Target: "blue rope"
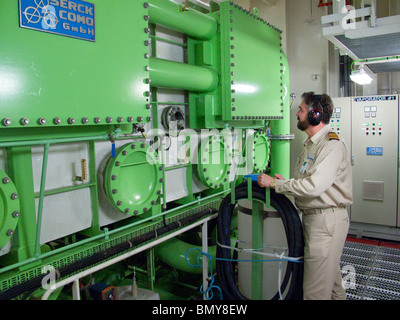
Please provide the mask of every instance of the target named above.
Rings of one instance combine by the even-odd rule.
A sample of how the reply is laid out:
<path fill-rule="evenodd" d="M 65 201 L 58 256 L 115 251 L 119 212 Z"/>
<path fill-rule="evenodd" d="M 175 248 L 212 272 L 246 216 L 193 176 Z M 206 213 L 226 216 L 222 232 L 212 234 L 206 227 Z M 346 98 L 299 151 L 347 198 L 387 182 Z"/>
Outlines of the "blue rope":
<path fill-rule="evenodd" d="M 221 297 L 222 301 L 222 291 L 219 286 L 215 285 L 214 284 L 215 279 L 213 275 L 212 268 L 212 259 L 221 261 L 238 262 L 277 262 L 286 261 L 298 263 L 303 263 L 303 260 L 285 259 L 277 259 L 255 260 L 240 260 L 236 259 L 214 258 L 209 254 L 204 252 L 197 248 L 191 248 L 186 251 L 185 259 L 188 265 L 192 267 L 202 267 L 199 260 L 202 255 L 207 257 L 209 262 L 210 276 L 211 280 L 207 290 L 203 291 L 203 285 L 201 285 L 200 290 L 201 293 L 204 294 L 207 300 L 212 300 L 213 296 L 213 292 L 212 289 L 215 288 L 219 290 Z M 198 251 L 196 259 L 197 264 L 195 265 L 191 264 L 188 260 L 188 253 L 193 250 Z M 211 294 L 209 298 L 207 294 Z"/>
<path fill-rule="evenodd" d="M 208 287 L 204 292 L 203 287 L 201 284 L 200 291 L 203 295 L 204 294 L 207 300 L 212 300 L 213 296 L 213 288 L 218 289 L 222 298 L 219 300 L 223 300 L 223 296 L 222 291 L 219 286 L 215 285 L 214 284 L 215 279 L 213 275 L 212 268 L 212 256 L 209 254 L 204 252 L 197 248 L 191 248 L 186 251 L 186 256 L 185 256 L 187 264 L 193 267 L 202 267 L 199 260 L 201 255 L 202 255 L 206 256 L 209 260 L 210 278 L 211 279 L 210 283 Z M 198 265 L 195 265 L 191 264 L 188 260 L 188 252 L 194 250 L 199 251 L 196 258 L 197 264 Z M 207 295 L 210 294 L 210 296 Z"/>

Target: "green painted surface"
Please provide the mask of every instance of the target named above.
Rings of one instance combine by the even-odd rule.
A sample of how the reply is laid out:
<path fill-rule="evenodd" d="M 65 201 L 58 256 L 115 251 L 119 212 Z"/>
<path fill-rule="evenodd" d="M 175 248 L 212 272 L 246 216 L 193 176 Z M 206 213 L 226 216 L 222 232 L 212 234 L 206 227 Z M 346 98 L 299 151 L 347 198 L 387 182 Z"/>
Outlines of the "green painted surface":
<path fill-rule="evenodd" d="M 283 88 L 282 86 L 284 92 L 283 97 L 284 106 L 283 108 L 284 112 L 283 113 L 284 119 L 279 121 L 271 121 L 271 135 L 286 135 L 290 134 L 290 87 L 289 68 L 287 59 L 284 53 L 282 53 L 282 59 L 283 63 L 282 67 L 283 83 Z M 290 179 L 290 148 L 291 140 L 281 140 L 271 140 L 271 175 L 278 174 L 283 175 L 286 179 Z"/>
<path fill-rule="evenodd" d="M 149 77 L 145 67 L 149 65 L 145 55 L 150 48 L 143 43 L 149 38 L 143 30 L 149 24 L 143 18 L 148 12 L 141 1 L 109 0 L 92 0 L 96 7 L 96 43 L 27 29 L 19 27 L 18 1 L 0 1 L 0 32 L 3 45 L 0 46 L 0 100 L 2 119 L 7 118 L 11 120 L 10 128 L 21 127 L 20 118 L 29 118 L 29 128 L 38 126 L 38 118 L 46 118 L 46 126 L 55 126 L 53 119 L 59 117 L 63 126 L 82 126 L 81 118 L 87 117 L 90 125 L 94 125 L 96 116 L 101 119 L 100 124 L 106 124 L 106 117 L 112 118 L 111 124 L 118 124 L 118 117 L 123 117 L 122 123 L 128 123 L 128 117 L 147 119 L 151 112 L 145 108 L 147 98 L 144 93 L 149 90 L 149 85 L 143 80 Z M 75 118 L 75 123 L 70 125 L 66 122 L 70 118 Z M 1 123 L 0 128 L 6 128 Z"/>
<path fill-rule="evenodd" d="M 3 248 L 9 241 L 14 233 L 19 219 L 20 211 L 20 204 L 17 190 L 14 184 L 7 174 L 0 169 L 0 248 Z"/>
<path fill-rule="evenodd" d="M 254 156 L 254 172 L 258 173 L 262 173 L 263 171 L 267 169 L 269 161 L 270 155 L 270 143 L 267 137 L 264 133 L 255 133 L 254 138 L 254 144 L 253 148 Z"/>
<path fill-rule="evenodd" d="M 152 86 L 157 87 L 175 88 L 193 91 L 205 92 L 214 90 L 218 84 L 218 75 L 214 70 L 197 66 L 156 58 L 150 58 L 150 76 Z"/>
<path fill-rule="evenodd" d="M 165 263 L 172 267 L 185 272 L 196 274 L 202 274 L 203 270 L 201 267 L 194 267 L 190 265 L 193 265 L 197 266 L 199 262 L 202 267 L 203 257 L 201 254 L 198 261 L 197 257 L 203 247 L 190 244 L 180 240 L 176 238 L 174 238 L 159 245 L 155 249 L 155 255 L 161 260 Z M 216 246 L 212 246 L 207 249 L 209 249 L 208 253 L 214 258 L 216 257 Z M 216 262 L 213 258 L 212 263 L 213 272 L 216 270 Z M 191 249 L 198 249 L 196 250 L 189 250 Z"/>
<path fill-rule="evenodd" d="M 183 10 L 184 6 L 178 4 L 170 0 L 151 0 L 149 10 L 150 21 L 170 28 L 181 32 L 195 38 L 205 40 L 209 40 L 213 38 L 217 32 L 217 22 L 214 18 L 191 8 L 187 8 L 187 10 Z"/>
<path fill-rule="evenodd" d="M 223 64 L 222 71 L 222 102 L 224 109 L 223 120 L 241 120 L 274 118 L 282 116 L 281 73 L 281 36 L 279 31 L 229 2 L 222 2 L 221 7 L 221 51 Z"/>
<path fill-rule="evenodd" d="M 163 168 L 156 159 L 156 153 L 149 145 L 143 142 L 138 142 L 125 145 L 118 149 L 114 158 L 110 158 L 107 164 L 104 174 L 104 184 L 105 192 L 115 208 L 126 214 L 135 215 L 139 215 L 148 212 L 158 199 L 161 188 Z"/>
<path fill-rule="evenodd" d="M 229 149 L 222 136 L 215 136 L 215 135 L 205 139 L 205 143 L 202 143 L 199 151 L 197 169 L 197 173 L 200 181 L 208 187 L 213 189 L 225 186 L 229 183 L 228 179 L 230 166 L 229 159 Z"/>

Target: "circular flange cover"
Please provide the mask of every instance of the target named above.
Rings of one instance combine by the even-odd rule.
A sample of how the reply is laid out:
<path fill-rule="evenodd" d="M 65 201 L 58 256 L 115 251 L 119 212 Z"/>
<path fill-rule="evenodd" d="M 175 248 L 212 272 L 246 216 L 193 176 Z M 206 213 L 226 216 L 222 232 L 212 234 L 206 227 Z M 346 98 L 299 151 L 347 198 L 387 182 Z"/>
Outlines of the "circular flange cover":
<path fill-rule="evenodd" d="M 253 171 L 256 173 L 261 173 L 268 167 L 268 163 L 270 158 L 270 143 L 267 137 L 264 133 L 260 133 L 256 132 L 254 135 L 254 145 L 253 150 L 254 160 L 254 164 Z"/>
<path fill-rule="evenodd" d="M 229 182 L 230 164 L 229 162 L 230 150 L 229 146 L 225 144 L 225 139 L 221 136 L 211 136 L 202 142 L 199 151 L 198 157 L 197 174 L 201 182 L 209 188 L 218 188 Z"/>
<path fill-rule="evenodd" d="M 110 158 L 107 164 L 104 174 L 104 188 L 107 196 L 115 208 L 126 214 L 133 215 L 140 215 L 146 213 L 151 207 L 155 205 L 161 193 L 163 167 L 158 160 L 156 151 L 147 144 L 143 142 L 137 142 L 125 145 L 118 149 L 114 158 Z"/>
<path fill-rule="evenodd" d="M 14 184 L 7 174 L 0 170 L 0 192 L 1 196 L 0 213 L 0 248 L 4 247 L 8 242 L 14 233 L 19 219 L 20 213 L 20 203 L 18 195 L 16 188 Z"/>

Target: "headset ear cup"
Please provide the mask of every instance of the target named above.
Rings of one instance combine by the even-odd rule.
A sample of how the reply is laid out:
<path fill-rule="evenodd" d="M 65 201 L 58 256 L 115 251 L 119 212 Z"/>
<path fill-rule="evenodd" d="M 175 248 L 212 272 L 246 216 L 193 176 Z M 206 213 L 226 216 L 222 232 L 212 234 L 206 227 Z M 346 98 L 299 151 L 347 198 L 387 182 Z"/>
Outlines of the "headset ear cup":
<path fill-rule="evenodd" d="M 312 109 L 308 114 L 308 118 L 309 122 L 312 126 L 316 126 L 319 125 L 322 119 L 322 115 L 320 110 L 316 109 Z"/>

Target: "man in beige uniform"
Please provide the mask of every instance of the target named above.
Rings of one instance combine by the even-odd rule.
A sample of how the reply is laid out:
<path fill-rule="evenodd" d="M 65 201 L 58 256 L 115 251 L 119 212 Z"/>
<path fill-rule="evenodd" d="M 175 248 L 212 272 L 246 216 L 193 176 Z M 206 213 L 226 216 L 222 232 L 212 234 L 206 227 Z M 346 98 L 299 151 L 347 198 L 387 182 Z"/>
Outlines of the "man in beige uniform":
<path fill-rule="evenodd" d="M 329 122 L 332 114 L 333 106 L 331 98 L 327 95 L 314 95 L 314 91 L 302 95 L 303 100 L 296 115 L 298 119 L 298 128 L 308 134 L 308 138 L 304 142 L 305 148 L 298 158 L 293 179 L 285 180 L 280 174 L 273 177 L 263 174 L 258 177 L 258 182 L 261 187 L 274 188 L 277 193 L 294 196 L 296 205 L 303 213 L 303 228 L 305 244 L 304 253 L 304 271 L 303 294 L 305 300 L 346 300 L 346 293 L 343 287 L 340 266 L 340 260 L 349 227 L 349 219 L 346 205 L 352 204 L 352 173 L 349 153 L 345 145 L 336 134 L 330 131 Z"/>

